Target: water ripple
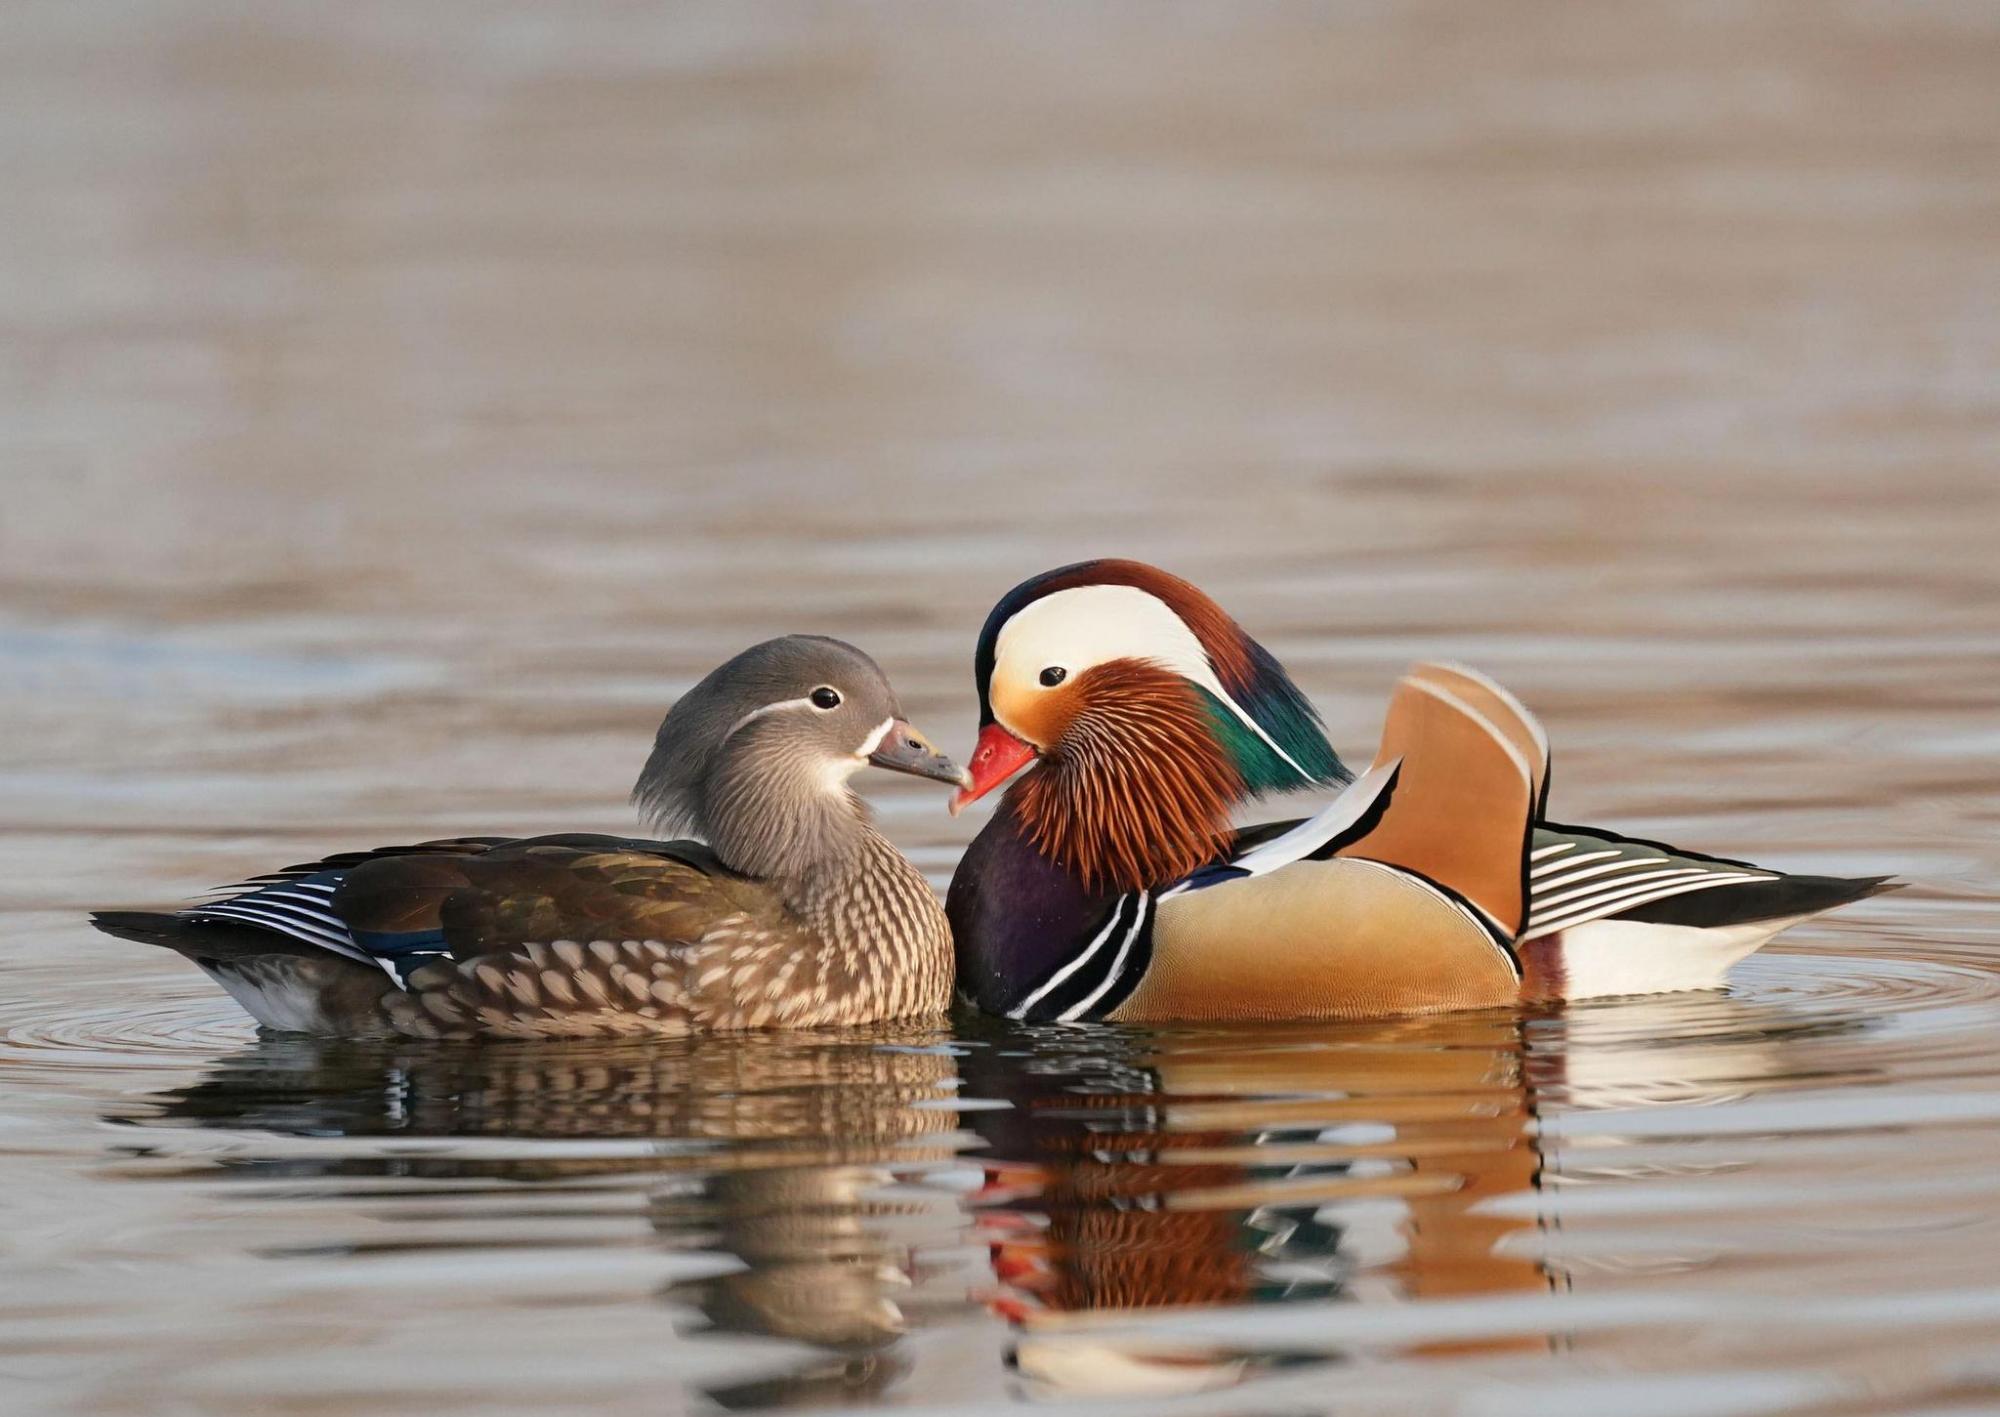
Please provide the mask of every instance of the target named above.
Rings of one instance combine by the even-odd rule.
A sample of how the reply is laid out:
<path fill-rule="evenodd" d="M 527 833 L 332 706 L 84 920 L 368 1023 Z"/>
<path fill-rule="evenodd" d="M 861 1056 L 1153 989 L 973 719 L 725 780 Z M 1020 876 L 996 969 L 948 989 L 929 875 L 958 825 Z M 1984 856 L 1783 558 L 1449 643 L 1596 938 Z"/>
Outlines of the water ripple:
<path fill-rule="evenodd" d="M 13 1000 L 0 1009 L 0 1057 L 16 1068 L 44 1067 L 68 1072 L 78 1068 L 185 1068 L 242 1045 L 255 1036 L 255 1027 L 229 1004 L 205 997 L 154 999 L 71 999 L 42 997 Z"/>

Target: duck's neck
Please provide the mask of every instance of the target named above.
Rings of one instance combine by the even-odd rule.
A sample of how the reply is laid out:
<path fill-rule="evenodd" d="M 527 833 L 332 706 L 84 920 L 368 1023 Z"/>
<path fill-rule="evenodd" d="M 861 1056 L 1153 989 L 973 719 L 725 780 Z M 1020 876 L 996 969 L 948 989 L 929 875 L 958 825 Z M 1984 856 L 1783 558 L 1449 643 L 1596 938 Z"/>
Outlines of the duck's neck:
<path fill-rule="evenodd" d="M 949 926 L 938 898 L 924 877 L 870 822 L 865 805 L 842 784 L 800 780 L 790 792 L 776 791 L 767 773 L 752 792 L 737 793 L 727 777 L 713 785 L 700 826 L 720 859 L 733 870 L 764 882 L 801 922 L 858 994 L 880 994 L 882 1008 L 897 1012 L 941 1011 L 949 1002 L 951 948 Z"/>
<path fill-rule="evenodd" d="M 874 834 L 863 805 L 842 780 L 827 781 L 816 762 L 773 754 L 740 753 L 724 761 L 704 785 L 692 822 L 732 871 L 781 885 L 853 871 Z"/>
<path fill-rule="evenodd" d="M 829 957 L 834 972 L 847 979 L 853 999 L 866 999 L 872 1014 L 893 1015 L 942 1012 L 949 1007 L 952 981 L 952 948 L 950 927 L 941 904 L 926 878 L 884 837 L 863 820 L 840 858 L 783 886 L 787 905 L 797 914 Z"/>
<path fill-rule="evenodd" d="M 819 936 L 844 950 L 863 952 L 885 948 L 907 954 L 949 950 L 949 928 L 936 894 L 921 873 L 873 826 L 861 823 L 851 848 L 838 861 L 781 885 L 787 903 Z"/>

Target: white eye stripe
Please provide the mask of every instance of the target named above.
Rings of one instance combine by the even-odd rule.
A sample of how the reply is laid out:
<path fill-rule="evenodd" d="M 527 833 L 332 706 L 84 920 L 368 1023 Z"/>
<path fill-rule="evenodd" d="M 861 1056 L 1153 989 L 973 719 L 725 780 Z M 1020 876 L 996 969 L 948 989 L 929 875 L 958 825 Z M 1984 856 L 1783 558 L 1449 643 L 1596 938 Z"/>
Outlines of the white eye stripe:
<path fill-rule="evenodd" d="M 1304 780 L 1312 778 L 1222 686 L 1198 637 L 1163 600 L 1135 586 L 1093 585 L 1058 591 L 1029 604 L 1009 619 L 996 637 L 994 679 L 1005 673 L 1012 682 L 1039 685 L 1039 673 L 1046 667 L 1064 667 L 1071 678 L 1094 666 L 1125 657 L 1145 660 L 1172 671 L 1210 692 Z"/>
<path fill-rule="evenodd" d="M 1143 656 L 1191 679 L 1214 678 L 1204 650 L 1190 629 L 1164 602 L 1137 587 L 1108 585 L 1077 587 L 1053 593 L 1024 607 L 1003 625 L 996 641 L 996 670 L 1003 667 L 1024 681 L 1036 681 L 1044 667 L 1062 667 L 1074 673 L 1117 658 Z"/>
<path fill-rule="evenodd" d="M 751 722 L 773 713 L 803 709 L 819 710 L 809 697 L 779 701 L 762 706 L 738 719 L 723 737 L 726 741 Z M 872 731 L 856 751 L 855 756 L 864 759 L 875 751 L 893 728 L 896 721 L 893 716 L 886 719 Z"/>
<path fill-rule="evenodd" d="M 752 711 L 737 720 L 723 736 L 725 741 L 733 736 L 744 727 L 753 721 L 776 712 L 816 708 L 809 698 L 796 698 L 768 704 Z"/>

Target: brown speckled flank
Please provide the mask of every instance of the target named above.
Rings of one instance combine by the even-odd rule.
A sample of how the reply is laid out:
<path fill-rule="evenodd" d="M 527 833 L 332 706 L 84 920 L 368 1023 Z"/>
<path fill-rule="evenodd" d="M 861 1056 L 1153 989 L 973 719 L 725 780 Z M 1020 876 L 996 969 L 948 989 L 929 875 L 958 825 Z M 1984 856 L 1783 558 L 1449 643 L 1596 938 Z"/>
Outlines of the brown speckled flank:
<path fill-rule="evenodd" d="M 809 886 L 799 907 L 739 908 L 709 918 L 691 938 L 553 940 L 423 966 L 411 974 L 408 989 L 386 992 L 380 1006 L 397 1033 L 433 1038 L 640 1035 L 847 1024 L 941 1012 L 949 1002 L 951 945 L 943 912 L 926 881 L 872 829 L 854 869 Z"/>

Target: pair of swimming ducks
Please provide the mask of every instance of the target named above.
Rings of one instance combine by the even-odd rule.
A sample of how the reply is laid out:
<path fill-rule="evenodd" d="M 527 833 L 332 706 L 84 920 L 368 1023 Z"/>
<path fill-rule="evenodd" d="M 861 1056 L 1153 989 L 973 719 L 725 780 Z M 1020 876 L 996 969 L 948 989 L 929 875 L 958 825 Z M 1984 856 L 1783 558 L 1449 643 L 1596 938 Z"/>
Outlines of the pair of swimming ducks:
<path fill-rule="evenodd" d="M 1885 888 L 1884 880 L 1791 875 L 1546 819 L 1549 746 L 1537 721 L 1503 688 L 1465 667 L 1420 664 L 1395 686 L 1374 765 L 1355 778 L 1325 739 L 1319 717 L 1277 661 L 1193 584 L 1135 561 L 1102 560 L 1061 568 L 1018 585 L 991 611 L 975 651 L 982 732 L 964 772 L 907 722 L 883 673 L 863 652 L 836 640 L 799 635 L 758 644 L 716 669 L 670 709 L 633 795 L 648 825 L 672 841 L 589 835 L 457 838 L 341 855 L 260 876 L 208 903 L 175 913 L 100 912 L 98 928 L 189 956 L 264 1026 L 292 1031 L 454 1038 L 670 1034 L 859 1023 L 946 1011 L 956 990 L 977 1008 L 1019 1020 L 1137 1022 L 1395 1015 L 1717 986 L 1729 966 L 1790 924 Z M 946 902 L 872 824 L 848 779 L 869 764 L 956 785 L 953 811 L 1018 777 L 958 866 Z M 1249 828 L 1231 825 L 1235 807 L 1265 793 L 1344 784 L 1319 816 Z"/>

